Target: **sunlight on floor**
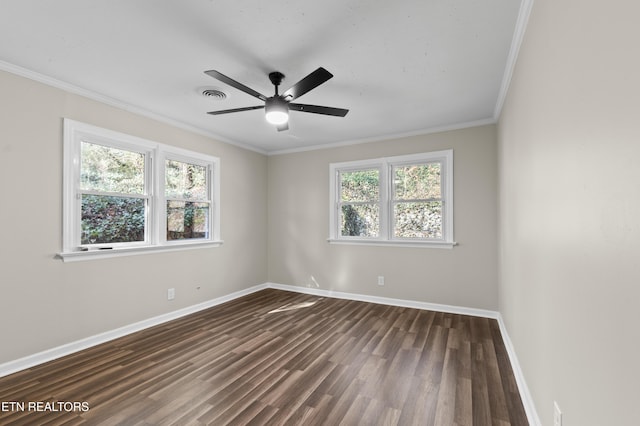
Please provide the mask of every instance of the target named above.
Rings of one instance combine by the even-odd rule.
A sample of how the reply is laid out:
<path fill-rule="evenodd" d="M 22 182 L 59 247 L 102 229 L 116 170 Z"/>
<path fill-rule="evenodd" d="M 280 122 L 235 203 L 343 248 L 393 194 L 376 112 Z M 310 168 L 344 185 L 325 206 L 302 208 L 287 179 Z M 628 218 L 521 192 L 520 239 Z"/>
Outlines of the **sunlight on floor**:
<path fill-rule="evenodd" d="M 268 312 L 269 314 L 274 313 L 289 311 L 305 308 L 315 305 L 318 301 L 315 301 L 311 302 L 303 302 L 295 304 L 288 304 L 281 307 Z"/>

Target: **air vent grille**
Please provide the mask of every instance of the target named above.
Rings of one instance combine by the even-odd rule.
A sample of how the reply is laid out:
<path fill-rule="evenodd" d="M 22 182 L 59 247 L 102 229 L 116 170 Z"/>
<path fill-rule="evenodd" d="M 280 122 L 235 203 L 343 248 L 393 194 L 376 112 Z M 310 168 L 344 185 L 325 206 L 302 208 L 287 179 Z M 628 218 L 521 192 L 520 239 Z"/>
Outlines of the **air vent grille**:
<path fill-rule="evenodd" d="M 223 100 L 227 98 L 227 97 L 226 93 L 220 90 L 212 88 L 206 88 L 201 91 L 203 96 L 214 99 L 215 100 Z"/>

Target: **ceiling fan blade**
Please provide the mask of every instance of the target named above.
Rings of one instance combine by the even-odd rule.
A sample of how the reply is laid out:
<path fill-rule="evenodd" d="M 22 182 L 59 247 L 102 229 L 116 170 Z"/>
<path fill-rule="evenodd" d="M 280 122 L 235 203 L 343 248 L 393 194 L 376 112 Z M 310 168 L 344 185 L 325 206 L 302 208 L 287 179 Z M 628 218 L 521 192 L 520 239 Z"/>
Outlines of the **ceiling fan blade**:
<path fill-rule="evenodd" d="M 242 91 L 263 101 L 266 101 L 267 97 L 256 91 L 234 80 L 215 70 L 204 71 L 206 72 L 204 73 L 235 88 Z"/>
<path fill-rule="evenodd" d="M 225 110 L 207 112 L 207 114 L 214 115 L 218 115 L 237 112 L 252 110 L 260 109 L 264 109 L 264 105 L 260 105 L 262 106 L 255 106 L 238 108 Z"/>
<path fill-rule="evenodd" d="M 290 110 L 327 115 L 334 116 L 344 117 L 349 111 L 348 109 L 344 109 L 331 107 L 312 105 L 305 104 L 289 103 L 288 106 Z"/>
<path fill-rule="evenodd" d="M 277 127 L 278 132 L 283 131 L 289 130 L 288 123 L 283 123 L 285 124 L 279 125 Z"/>
<path fill-rule="evenodd" d="M 312 72 L 282 94 L 282 95 L 287 101 L 293 100 L 303 95 L 333 77 L 333 74 L 321 67 Z"/>

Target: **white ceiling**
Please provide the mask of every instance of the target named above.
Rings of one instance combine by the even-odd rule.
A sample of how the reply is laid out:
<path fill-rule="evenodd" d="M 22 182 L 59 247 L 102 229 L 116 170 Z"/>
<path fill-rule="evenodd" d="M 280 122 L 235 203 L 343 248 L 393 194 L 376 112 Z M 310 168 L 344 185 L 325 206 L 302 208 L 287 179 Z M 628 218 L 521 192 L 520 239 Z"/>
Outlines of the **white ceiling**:
<path fill-rule="evenodd" d="M 211 136 L 263 152 L 282 152 L 324 145 L 365 141 L 495 121 L 515 53 L 518 16 L 522 0 L 179 0 L 2 0 L 0 7 L 0 68 L 43 79 Z M 218 116 L 207 115 L 207 111 L 261 105 L 261 101 L 203 74 L 213 68 L 269 97 L 274 93 L 267 74 L 275 69 L 286 75 L 281 92 L 320 66 L 334 74 L 333 78 L 295 101 L 350 109 L 348 116 L 341 118 L 292 111 L 288 132 L 278 132 L 265 121 L 263 109 Z M 222 102 L 200 95 L 198 88 L 213 87 L 223 90 L 229 97 Z"/>

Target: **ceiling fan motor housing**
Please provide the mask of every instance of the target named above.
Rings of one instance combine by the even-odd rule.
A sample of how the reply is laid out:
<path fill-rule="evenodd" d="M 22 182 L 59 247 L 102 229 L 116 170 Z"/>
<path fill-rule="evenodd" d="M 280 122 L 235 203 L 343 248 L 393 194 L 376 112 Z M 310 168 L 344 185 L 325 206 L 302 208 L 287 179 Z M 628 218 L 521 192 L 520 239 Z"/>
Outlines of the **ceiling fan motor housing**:
<path fill-rule="evenodd" d="M 277 86 L 279 86 L 284 79 L 285 75 L 277 71 L 273 72 L 269 73 L 269 78 L 272 84 L 276 86 L 276 90 L 277 90 Z"/>

